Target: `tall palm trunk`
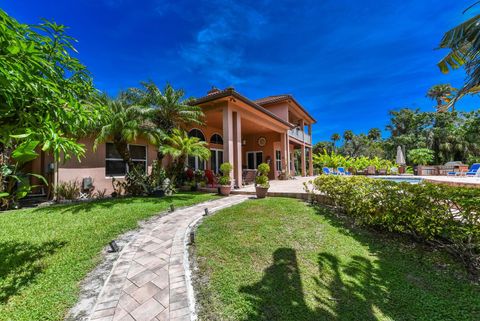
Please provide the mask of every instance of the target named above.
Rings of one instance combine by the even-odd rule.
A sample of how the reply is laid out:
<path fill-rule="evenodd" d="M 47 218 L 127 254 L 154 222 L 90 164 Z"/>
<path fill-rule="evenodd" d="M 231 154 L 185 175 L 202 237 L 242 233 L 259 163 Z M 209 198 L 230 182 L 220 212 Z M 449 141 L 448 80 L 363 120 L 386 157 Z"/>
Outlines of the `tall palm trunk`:
<path fill-rule="evenodd" d="M 131 158 L 131 155 L 128 148 L 128 144 L 126 141 L 119 139 L 115 139 L 114 142 L 114 144 L 118 152 L 124 161 L 128 164 L 129 168 L 133 168 L 133 164 L 134 165 Z"/>

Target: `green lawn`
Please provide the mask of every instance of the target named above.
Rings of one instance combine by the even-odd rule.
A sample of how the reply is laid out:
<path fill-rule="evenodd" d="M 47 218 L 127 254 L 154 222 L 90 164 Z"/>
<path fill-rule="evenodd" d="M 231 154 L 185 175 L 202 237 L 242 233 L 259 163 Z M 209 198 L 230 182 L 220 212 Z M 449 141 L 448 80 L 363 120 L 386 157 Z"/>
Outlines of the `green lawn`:
<path fill-rule="evenodd" d="M 101 260 L 100 253 L 107 243 L 123 232 L 136 228 L 139 220 L 146 219 L 157 213 L 166 211 L 172 202 L 177 207 L 190 205 L 211 199 L 217 196 L 206 194 L 179 193 L 171 197 L 159 198 L 128 198 L 117 200 L 105 200 L 88 203 L 12 211 L 0 213 L 0 321 L 18 320 L 31 321 L 62 320 L 69 308 L 75 304 L 79 289 L 79 283 Z"/>
<path fill-rule="evenodd" d="M 461 267 L 447 255 L 438 251 L 434 252 L 400 237 L 384 235 L 350 227 L 325 209 L 316 209 L 302 202 L 291 199 L 269 198 L 264 200 L 251 200 L 220 212 L 206 219 L 197 230 L 195 253 L 199 270 L 196 274 L 195 287 L 199 303 L 201 320 L 275 320 L 279 321 L 326 320 L 457 320 L 480 320 L 480 286 L 469 281 Z"/>

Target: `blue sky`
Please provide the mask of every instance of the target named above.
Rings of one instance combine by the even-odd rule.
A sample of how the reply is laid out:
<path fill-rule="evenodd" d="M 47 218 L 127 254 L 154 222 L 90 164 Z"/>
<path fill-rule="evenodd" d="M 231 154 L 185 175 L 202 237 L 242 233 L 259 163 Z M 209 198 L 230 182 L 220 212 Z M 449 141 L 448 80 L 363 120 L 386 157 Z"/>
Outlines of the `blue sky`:
<path fill-rule="evenodd" d="M 476 12 L 461 13 L 474 1 L 445 0 L 361 1 L 346 0 L 300 1 L 261 0 L 247 1 L 221 0 L 194 1 L 186 0 L 93 0 L 61 1 L 16 0 L 1 4 L 2 8 L 21 22 L 34 23 L 43 17 L 70 26 L 69 33 L 78 40 L 79 59 L 89 68 L 99 89 L 113 95 L 142 81 L 150 79 L 161 85 L 169 81 L 175 88 L 184 88 L 189 96 L 203 96 L 212 85 L 222 88 L 233 86 L 240 92 L 253 99 L 280 93 L 291 93 L 311 112 L 318 122 L 314 127 L 314 141 L 328 139 L 332 133 L 350 129 L 357 133 L 366 131 L 372 127 L 384 128 L 388 121 L 388 111 L 408 106 L 432 111 L 434 103 L 425 97 L 426 90 L 433 84 L 448 83 L 460 88 L 464 77 L 462 69 L 444 76 L 435 65 L 445 52 L 436 48 L 444 32 Z M 457 109 L 464 110 L 478 109 L 479 100 L 475 98 L 468 98 L 458 104 Z"/>

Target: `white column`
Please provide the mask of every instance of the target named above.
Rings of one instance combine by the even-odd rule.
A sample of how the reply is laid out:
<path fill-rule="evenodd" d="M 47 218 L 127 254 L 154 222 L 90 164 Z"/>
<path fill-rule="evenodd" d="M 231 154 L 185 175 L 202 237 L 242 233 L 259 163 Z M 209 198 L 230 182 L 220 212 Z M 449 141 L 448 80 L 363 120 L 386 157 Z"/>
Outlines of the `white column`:
<path fill-rule="evenodd" d="M 289 135 L 287 130 L 286 137 L 286 155 L 285 153 L 286 160 L 286 164 L 287 170 L 286 168 L 286 173 L 289 174 L 291 173 L 291 163 L 290 150 Z"/>
<path fill-rule="evenodd" d="M 302 176 L 306 176 L 306 161 L 305 163 L 306 158 L 305 151 L 305 146 L 303 143 L 301 146 L 301 174 Z"/>
<path fill-rule="evenodd" d="M 223 142 L 224 140 L 223 149 L 224 162 L 228 162 L 233 165 L 234 163 L 234 155 L 233 132 L 233 121 L 232 112 L 228 105 L 223 108 Z M 233 177 L 233 173 L 231 173 L 232 179 Z"/>
<path fill-rule="evenodd" d="M 234 152 L 234 164 L 233 162 L 234 170 L 233 168 L 236 185 L 240 188 L 242 187 L 242 159 L 241 126 L 241 118 L 239 112 L 233 112 L 233 132 L 234 140 L 233 138 Z"/>
<path fill-rule="evenodd" d="M 287 161 L 287 156 L 286 141 L 286 137 L 285 133 L 281 133 L 283 134 L 280 134 L 281 138 L 280 143 L 280 147 L 282 170 L 285 170 L 286 174 L 288 170 Z M 276 166 L 276 159 L 275 161 L 275 168 Z"/>

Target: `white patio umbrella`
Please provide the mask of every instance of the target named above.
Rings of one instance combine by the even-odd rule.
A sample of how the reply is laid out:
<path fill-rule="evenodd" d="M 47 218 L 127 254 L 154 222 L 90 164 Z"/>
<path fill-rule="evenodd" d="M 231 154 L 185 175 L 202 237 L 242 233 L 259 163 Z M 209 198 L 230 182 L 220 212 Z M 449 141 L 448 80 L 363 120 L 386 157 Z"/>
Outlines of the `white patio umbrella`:
<path fill-rule="evenodd" d="M 401 146 L 398 146 L 397 149 L 396 159 L 396 163 L 399 165 L 405 165 L 406 163 L 405 159 Z"/>

